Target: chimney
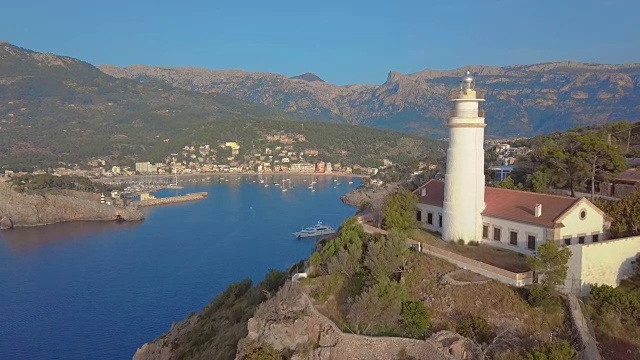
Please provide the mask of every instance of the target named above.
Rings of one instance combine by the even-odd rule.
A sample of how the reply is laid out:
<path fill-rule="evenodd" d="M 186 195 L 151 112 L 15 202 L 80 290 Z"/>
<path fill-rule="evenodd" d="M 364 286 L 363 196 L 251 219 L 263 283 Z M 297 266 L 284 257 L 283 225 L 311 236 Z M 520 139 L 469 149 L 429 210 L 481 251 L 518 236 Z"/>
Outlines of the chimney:
<path fill-rule="evenodd" d="M 426 196 L 426 188 L 424 187 L 422 188 L 421 189 L 421 195 L 422 197 Z"/>
<path fill-rule="evenodd" d="M 542 214 L 542 204 L 536 204 L 535 207 L 534 213 L 535 217 L 540 217 Z"/>

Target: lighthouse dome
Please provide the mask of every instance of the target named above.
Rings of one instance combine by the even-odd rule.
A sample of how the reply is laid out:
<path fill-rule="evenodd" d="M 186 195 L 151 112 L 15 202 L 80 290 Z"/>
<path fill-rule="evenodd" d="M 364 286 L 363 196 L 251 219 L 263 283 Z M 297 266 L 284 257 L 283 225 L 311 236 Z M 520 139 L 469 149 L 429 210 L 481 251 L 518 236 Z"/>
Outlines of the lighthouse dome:
<path fill-rule="evenodd" d="M 464 77 L 463 77 L 462 81 L 466 83 L 472 83 L 474 81 L 472 76 L 471 75 L 470 71 L 467 70 Z"/>

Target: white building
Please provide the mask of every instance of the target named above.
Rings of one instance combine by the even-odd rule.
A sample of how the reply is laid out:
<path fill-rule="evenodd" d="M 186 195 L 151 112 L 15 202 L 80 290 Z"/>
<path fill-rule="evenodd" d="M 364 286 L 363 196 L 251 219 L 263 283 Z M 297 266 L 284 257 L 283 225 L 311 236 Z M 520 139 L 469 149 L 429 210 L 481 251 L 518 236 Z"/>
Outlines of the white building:
<path fill-rule="evenodd" d="M 488 187 L 484 190 L 485 207 L 480 214 L 481 224 L 480 236 L 478 240 L 463 240 L 475 241 L 527 254 L 531 254 L 539 246 L 550 240 L 556 241 L 559 245 L 586 244 L 606 240 L 609 221 L 607 215 L 585 198 L 577 198 Z M 444 210 L 444 198 L 446 183 L 440 180 L 431 180 L 417 190 L 418 200 L 417 219 L 424 229 L 444 234 L 446 229 L 446 214 Z"/>
<path fill-rule="evenodd" d="M 484 163 L 484 113 L 479 110 L 479 103 L 484 101 L 483 96 L 475 90 L 474 81 L 468 70 L 461 83 L 459 91 L 453 93 L 451 99 L 454 104 L 454 110 L 448 123 L 449 131 L 449 145 L 447 151 L 447 160 L 444 191 L 443 210 L 443 225 L 442 236 L 445 241 L 457 241 L 461 239 L 466 242 L 473 241 L 480 241 L 482 233 L 482 221 L 481 214 L 484 209 L 484 188 L 485 184 Z"/>
<path fill-rule="evenodd" d="M 432 179 L 416 190 L 418 197 L 417 216 L 422 228 L 441 233 L 443 240 L 486 243 L 524 253 L 531 253 L 547 241 L 556 241 L 560 244 L 586 244 L 606 240 L 610 221 L 606 214 L 586 199 L 495 188 L 485 188 L 484 163 L 484 112 L 477 106 L 484 101 L 481 93 L 475 90 L 473 79 L 468 72 L 461 82 L 460 89 L 453 94 L 454 109 L 448 123 L 450 140 L 447 152 L 447 169 L 444 181 Z"/>

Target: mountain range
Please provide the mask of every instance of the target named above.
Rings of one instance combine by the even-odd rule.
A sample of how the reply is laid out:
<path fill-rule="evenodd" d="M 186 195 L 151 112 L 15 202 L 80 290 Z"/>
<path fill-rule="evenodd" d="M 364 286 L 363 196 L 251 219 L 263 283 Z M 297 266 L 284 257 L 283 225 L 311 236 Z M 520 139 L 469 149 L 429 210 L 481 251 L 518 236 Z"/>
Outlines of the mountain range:
<path fill-rule="evenodd" d="M 463 73 L 469 69 L 474 75 L 477 87 L 486 91 L 487 133 L 499 136 L 532 135 L 567 129 L 583 125 L 591 125 L 620 120 L 637 120 L 640 109 L 640 64 L 610 65 L 581 63 L 569 61 L 504 67 L 472 66 L 451 70 L 426 70 L 412 74 L 389 73 L 386 82 L 380 85 L 354 85 L 340 86 L 324 82 L 317 75 L 309 73 L 291 78 L 280 74 L 247 72 L 238 70 L 213 70 L 183 67 L 159 67 L 139 65 L 124 67 L 106 65 L 97 67 L 111 76 L 141 81 L 158 80 L 183 89 L 199 92 L 224 94 L 314 120 L 363 125 L 428 135 L 434 137 L 446 136 L 445 123 L 451 107 L 448 98 L 451 91 L 456 89 Z"/>
<path fill-rule="evenodd" d="M 274 108 L 220 93 L 204 93 L 181 89 L 151 78 L 144 81 L 116 78 L 101 71 L 92 65 L 74 58 L 36 52 L 0 41 L 0 168 L 18 170 L 47 166 L 56 166 L 60 163 L 82 163 L 89 158 L 106 157 L 116 164 L 129 164 L 138 159 L 158 161 L 186 145 L 213 144 L 228 141 L 239 141 L 243 152 L 264 150 L 261 141 L 267 134 L 292 133 L 303 134 L 308 140 L 305 146 L 317 149 L 322 157 L 374 165 L 384 157 L 397 159 L 418 157 L 429 151 L 431 144 L 439 148 L 439 143 L 412 135 L 342 124 L 309 123 L 299 127 L 300 117 Z M 296 81 L 322 83 L 320 79 L 309 74 Z"/>

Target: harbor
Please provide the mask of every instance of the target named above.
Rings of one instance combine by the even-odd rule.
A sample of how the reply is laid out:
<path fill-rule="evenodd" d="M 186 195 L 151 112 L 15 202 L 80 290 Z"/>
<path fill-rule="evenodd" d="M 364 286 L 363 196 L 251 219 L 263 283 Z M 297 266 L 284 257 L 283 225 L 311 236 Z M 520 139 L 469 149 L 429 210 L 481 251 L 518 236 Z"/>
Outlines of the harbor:
<path fill-rule="evenodd" d="M 195 201 L 204 199 L 208 197 L 208 192 L 196 192 L 198 193 L 193 193 L 168 197 L 158 198 L 148 193 L 142 193 L 140 199 L 141 200 L 134 201 L 133 204 L 139 207 L 144 207 L 155 206 L 159 205 L 172 204 Z"/>

